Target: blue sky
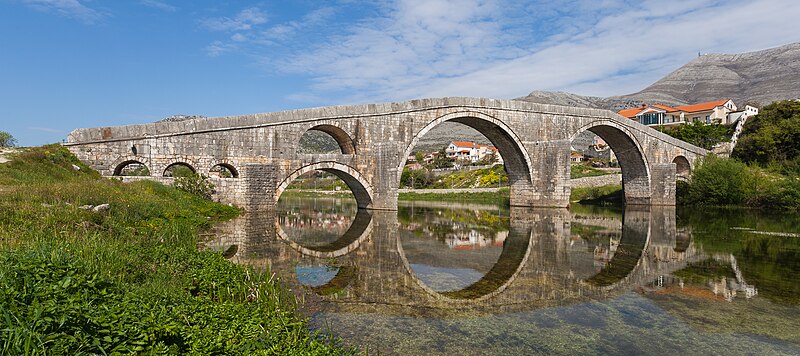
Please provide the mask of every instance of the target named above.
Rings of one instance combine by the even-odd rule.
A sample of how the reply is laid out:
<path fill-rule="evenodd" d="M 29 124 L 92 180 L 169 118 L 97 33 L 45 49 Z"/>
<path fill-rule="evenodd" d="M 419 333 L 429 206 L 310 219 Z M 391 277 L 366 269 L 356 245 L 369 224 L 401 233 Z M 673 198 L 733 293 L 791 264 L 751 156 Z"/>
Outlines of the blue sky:
<path fill-rule="evenodd" d="M 465 96 L 508 98 L 523 96 L 533 90 L 554 90 L 601 96 L 619 95 L 638 91 L 702 53 L 734 53 L 764 49 L 799 41 L 800 0 L 715 1 L 711 0 L 657 1 L 587 0 L 565 1 L 405 0 L 380 2 L 355 0 L 323 1 L 31 0 L 0 0 L 0 130 L 11 132 L 23 146 L 62 141 L 73 128 L 147 123 L 175 114 L 219 116 L 331 105 L 405 100 L 424 97 Z"/>

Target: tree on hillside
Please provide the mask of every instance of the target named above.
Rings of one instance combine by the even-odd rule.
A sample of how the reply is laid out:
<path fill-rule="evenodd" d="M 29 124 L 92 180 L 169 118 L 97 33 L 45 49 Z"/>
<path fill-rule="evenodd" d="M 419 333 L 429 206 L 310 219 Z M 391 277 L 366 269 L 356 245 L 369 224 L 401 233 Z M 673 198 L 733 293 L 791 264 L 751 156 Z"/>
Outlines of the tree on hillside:
<path fill-rule="evenodd" d="M 17 142 L 17 140 L 9 133 L 4 131 L 0 131 L 0 147 L 12 147 L 16 146 Z"/>
<path fill-rule="evenodd" d="M 665 128 L 663 132 L 673 137 L 706 149 L 710 149 L 717 144 L 726 140 L 730 131 L 729 127 L 718 124 L 706 124 L 700 121 L 695 122 L 673 128 Z"/>
<path fill-rule="evenodd" d="M 775 163 L 782 164 L 800 159 L 800 102 L 788 100 L 773 103 L 763 108 L 759 114 L 749 119 L 745 126 L 734 151 L 733 156 L 745 162 L 756 162 L 762 164 Z"/>

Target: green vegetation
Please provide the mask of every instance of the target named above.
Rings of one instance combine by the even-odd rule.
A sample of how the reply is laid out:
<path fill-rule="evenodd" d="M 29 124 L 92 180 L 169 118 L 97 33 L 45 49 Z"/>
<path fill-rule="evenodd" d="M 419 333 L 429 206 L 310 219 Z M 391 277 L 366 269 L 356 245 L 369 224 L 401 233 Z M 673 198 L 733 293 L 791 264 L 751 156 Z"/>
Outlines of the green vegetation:
<path fill-rule="evenodd" d="M 17 141 L 16 140 L 11 134 L 5 131 L 0 131 L 0 147 L 12 147 L 16 146 Z"/>
<path fill-rule="evenodd" d="M 711 155 L 702 160 L 693 173 L 690 182 L 678 182 L 677 191 L 678 204 L 683 205 L 732 206 L 743 206 L 790 210 L 800 209 L 800 179 L 796 176 L 785 176 L 771 172 L 754 164 L 749 166 L 735 159 L 729 159 L 721 158 Z"/>
<path fill-rule="evenodd" d="M 486 203 L 498 204 L 504 206 L 509 206 L 509 195 L 510 190 L 507 188 L 500 188 L 497 192 L 459 193 L 447 193 L 443 194 L 437 193 L 425 193 L 424 190 L 418 193 L 417 192 L 399 193 L 398 199 L 408 201 L 438 201 L 461 202 Z"/>
<path fill-rule="evenodd" d="M 613 173 L 606 171 L 595 168 L 583 163 L 572 163 L 570 169 L 570 178 L 577 178 L 599 176 L 611 174 Z"/>
<path fill-rule="evenodd" d="M 296 179 L 287 186 L 286 190 L 309 190 L 332 191 L 336 191 L 337 189 L 344 192 L 349 192 L 349 187 L 340 179 L 333 174 L 321 171 L 315 171 L 315 172 L 302 175 Z"/>
<path fill-rule="evenodd" d="M 503 165 L 496 165 L 491 167 L 474 170 L 461 170 L 448 174 L 436 177 L 431 172 L 426 169 L 414 170 L 404 168 L 401 178 L 401 187 L 412 187 L 416 189 L 430 188 L 437 189 L 479 188 L 488 187 L 499 187 L 504 185 L 508 186 L 508 178 Z"/>
<path fill-rule="evenodd" d="M 746 124 L 732 156 L 746 163 L 756 163 L 763 167 L 768 167 L 779 173 L 795 175 L 800 175 L 800 102 L 794 101 L 779 101 L 764 107 L 759 114 L 750 119 Z"/>
<path fill-rule="evenodd" d="M 800 127 L 800 103 L 792 101 L 781 101 L 767 106 L 759 114 L 748 121 L 731 159 L 710 156 L 701 161 L 693 173 L 689 182 L 678 182 L 678 203 L 682 205 L 692 205 L 741 206 L 788 210 L 800 210 Z"/>
<path fill-rule="evenodd" d="M 173 185 L 178 189 L 198 196 L 205 199 L 211 199 L 215 186 L 208 178 L 207 176 L 194 173 L 186 175 L 176 176 L 174 179 Z"/>
<path fill-rule="evenodd" d="M 63 147 L 53 145 L 24 151 L 7 164 L 0 164 L 0 354 L 103 354 L 118 353 L 197 354 L 250 354 L 341 353 L 335 346 L 308 333 L 305 320 L 297 315 L 294 296 L 281 290 L 277 282 L 266 274 L 228 262 L 220 253 L 197 250 L 197 232 L 215 221 L 236 216 L 238 210 L 150 181 L 125 184 L 115 180 L 101 179 L 98 173 L 81 163 Z M 87 209 L 86 205 L 96 206 L 109 203 L 105 209 Z"/>
<path fill-rule="evenodd" d="M 621 185 L 617 184 L 603 186 L 580 188 L 572 188 L 570 198 L 571 201 L 575 202 L 579 202 L 583 204 L 602 205 L 622 205 L 624 201 L 624 197 Z"/>
<path fill-rule="evenodd" d="M 688 124 L 678 126 L 674 128 L 661 128 L 662 132 L 678 139 L 706 149 L 710 149 L 719 143 L 727 141 L 733 133 L 733 127 L 717 124 L 707 124 L 701 121 L 696 121 Z"/>

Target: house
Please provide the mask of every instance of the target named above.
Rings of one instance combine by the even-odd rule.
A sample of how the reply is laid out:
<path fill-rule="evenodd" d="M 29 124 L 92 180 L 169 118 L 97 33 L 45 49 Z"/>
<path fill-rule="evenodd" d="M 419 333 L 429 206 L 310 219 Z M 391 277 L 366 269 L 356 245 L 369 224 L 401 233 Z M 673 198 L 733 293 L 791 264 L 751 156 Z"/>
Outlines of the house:
<path fill-rule="evenodd" d="M 495 154 L 495 162 L 503 163 L 496 148 L 491 146 L 470 142 L 458 141 L 454 141 L 449 144 L 445 150 L 448 158 L 452 160 L 463 161 L 474 163 L 479 161 L 491 154 Z"/>
<path fill-rule="evenodd" d="M 619 111 L 618 114 L 648 126 L 659 126 L 670 127 L 699 121 L 708 124 L 714 123 L 727 125 L 735 123 L 743 117 L 751 116 L 758 113 L 758 109 L 747 104 L 744 111 L 737 111 L 737 107 L 732 100 L 727 99 L 683 106 L 673 107 L 658 104 L 650 105 L 643 105 L 639 107 L 626 109 Z"/>
<path fill-rule="evenodd" d="M 574 163 L 579 163 L 585 160 L 585 158 L 583 154 L 577 152 L 573 152 L 570 156 L 570 161 Z"/>

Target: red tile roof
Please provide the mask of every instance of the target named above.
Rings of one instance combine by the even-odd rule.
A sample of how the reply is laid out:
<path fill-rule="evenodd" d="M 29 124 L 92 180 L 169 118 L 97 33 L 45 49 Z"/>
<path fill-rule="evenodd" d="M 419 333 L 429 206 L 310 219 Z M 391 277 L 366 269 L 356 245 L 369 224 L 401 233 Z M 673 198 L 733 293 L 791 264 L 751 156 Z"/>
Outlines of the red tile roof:
<path fill-rule="evenodd" d="M 721 100 L 709 102 L 690 105 L 677 107 L 677 109 L 682 111 L 689 112 L 696 112 L 712 110 L 718 106 L 722 106 L 730 100 L 726 99 L 725 100 Z"/>
<path fill-rule="evenodd" d="M 637 114 L 644 109 L 640 107 L 636 107 L 638 108 L 634 108 L 624 109 L 619 111 L 618 114 L 625 117 L 633 119 L 634 118 L 636 114 Z"/>
<path fill-rule="evenodd" d="M 476 145 L 474 142 L 456 141 L 451 142 L 458 147 L 470 147 L 468 148 L 476 147 Z"/>

